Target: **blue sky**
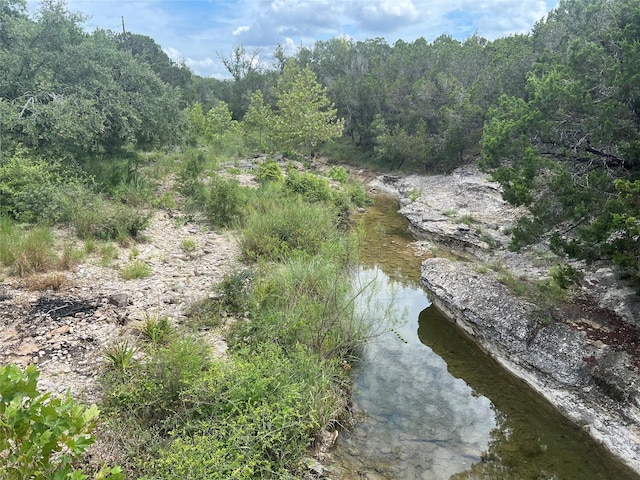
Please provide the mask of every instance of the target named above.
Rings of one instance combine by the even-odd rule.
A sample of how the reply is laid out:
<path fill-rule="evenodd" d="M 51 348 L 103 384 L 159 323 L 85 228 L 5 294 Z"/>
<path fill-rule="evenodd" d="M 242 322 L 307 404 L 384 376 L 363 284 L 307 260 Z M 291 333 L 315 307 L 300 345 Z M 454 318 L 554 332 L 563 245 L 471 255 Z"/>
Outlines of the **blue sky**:
<path fill-rule="evenodd" d="M 312 47 L 315 41 L 345 35 L 356 40 L 381 37 L 391 44 L 400 39 L 410 42 L 420 37 L 430 41 L 444 33 L 461 40 L 476 32 L 489 40 L 516 33 L 526 33 L 556 5 L 558 0 L 67 0 L 68 9 L 89 16 L 85 26 L 88 31 L 100 28 L 122 31 L 121 17 L 124 17 L 126 31 L 147 35 L 155 39 L 173 59 L 185 61 L 195 73 L 203 76 L 228 77 L 227 73 L 218 58 L 219 54 L 229 55 L 237 44 L 243 44 L 248 50 L 261 49 L 263 59 L 267 60 L 277 44 L 285 45 L 291 54 L 300 46 Z M 36 8 L 37 1 L 29 0 L 30 9 Z"/>

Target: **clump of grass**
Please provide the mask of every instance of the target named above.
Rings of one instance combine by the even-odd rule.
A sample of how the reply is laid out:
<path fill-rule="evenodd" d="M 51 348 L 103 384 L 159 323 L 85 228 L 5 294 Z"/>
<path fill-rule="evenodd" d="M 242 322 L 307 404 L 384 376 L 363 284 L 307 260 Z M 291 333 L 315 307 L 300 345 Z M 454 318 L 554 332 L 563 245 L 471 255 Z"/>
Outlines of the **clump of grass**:
<path fill-rule="evenodd" d="M 142 336 L 146 341 L 154 345 L 166 344 L 172 337 L 174 333 L 174 329 L 172 324 L 168 317 L 164 316 L 146 314 L 143 320 L 135 324 L 134 327 Z"/>
<path fill-rule="evenodd" d="M 129 340 L 124 340 L 112 344 L 105 347 L 103 351 L 103 357 L 107 364 L 108 369 L 116 372 L 123 373 L 132 368 L 135 363 L 134 356 L 138 349 L 134 344 L 129 343 Z"/>
<path fill-rule="evenodd" d="M 108 267 L 112 264 L 113 260 L 118 259 L 118 251 L 117 246 L 110 242 L 101 245 L 99 249 L 100 257 L 100 264 L 104 267 Z"/>
<path fill-rule="evenodd" d="M 41 272 L 45 272 L 54 267 L 57 263 L 57 259 L 53 249 L 54 243 L 54 239 L 50 229 L 45 226 L 39 226 L 27 231 L 23 231 L 19 229 L 6 226 L 3 227 L 4 233 L 0 233 L 0 242 L 3 246 L 0 249 L 0 258 L 4 264 L 11 267 L 16 274 L 23 276 Z"/>
<path fill-rule="evenodd" d="M 73 268 L 84 260 L 86 256 L 86 250 L 77 248 L 75 244 L 67 243 L 64 247 L 60 256 L 58 264 L 59 268 L 68 270 Z"/>
<path fill-rule="evenodd" d="M 52 290 L 56 291 L 61 289 L 68 281 L 68 277 L 64 273 L 58 272 L 42 275 L 32 275 L 26 279 L 27 287 L 31 290 Z"/>
<path fill-rule="evenodd" d="M 197 248 L 197 244 L 194 239 L 189 238 L 185 238 L 181 240 L 180 247 L 183 252 L 187 254 L 191 254 L 195 252 Z"/>
<path fill-rule="evenodd" d="M 141 260 L 136 259 L 123 266 L 120 272 L 121 277 L 126 280 L 146 278 L 152 275 L 152 270 L 149 264 Z"/>
<path fill-rule="evenodd" d="M 121 241 L 128 238 L 136 238 L 148 224 L 151 215 L 126 205 L 116 204 L 97 197 L 89 200 L 87 204 L 75 210 L 72 217 L 72 223 L 79 237 L 85 239 L 117 240 Z"/>

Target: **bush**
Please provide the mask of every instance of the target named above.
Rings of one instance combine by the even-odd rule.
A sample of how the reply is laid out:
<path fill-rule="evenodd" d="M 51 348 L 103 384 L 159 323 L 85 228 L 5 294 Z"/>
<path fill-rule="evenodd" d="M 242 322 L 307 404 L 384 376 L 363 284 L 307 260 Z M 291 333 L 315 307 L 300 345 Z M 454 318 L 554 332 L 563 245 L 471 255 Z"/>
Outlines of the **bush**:
<path fill-rule="evenodd" d="M 209 185 L 205 195 L 203 210 L 208 221 L 215 227 L 230 227 L 234 222 L 242 219 L 243 213 L 248 197 L 247 189 L 239 184 L 237 180 L 233 179 L 226 179 L 215 175 L 211 177 Z"/>
<path fill-rule="evenodd" d="M 299 459 L 309 447 L 326 411 L 315 410 L 322 405 L 314 400 L 323 401 L 334 414 L 339 402 L 335 397 L 334 378 L 326 373 L 327 364 L 299 347 L 286 353 L 278 346 L 271 344 L 261 344 L 254 350 L 242 350 L 235 355 L 233 365 L 204 372 L 183 395 L 184 403 L 192 406 L 196 415 L 177 430 L 173 441 L 160 455 L 153 469 L 153 475 L 142 478 L 240 479 L 259 478 L 294 478 L 290 472 L 300 469 Z M 327 397 L 333 397 L 333 403 L 327 401 Z"/>
<path fill-rule="evenodd" d="M 345 168 L 341 166 L 333 166 L 329 169 L 328 173 L 328 177 L 341 183 L 345 183 L 349 180 L 349 175 Z"/>
<path fill-rule="evenodd" d="M 8 215 L 21 222 L 33 222 L 46 221 L 52 223 L 63 220 L 68 212 L 64 207 L 65 190 L 73 190 L 80 186 L 80 181 L 69 172 L 64 172 L 61 166 L 48 163 L 42 160 L 30 157 L 26 151 L 20 151 L 7 161 L 0 163 L 0 214 Z"/>
<path fill-rule="evenodd" d="M 38 479 L 62 479 L 71 478 L 79 480 L 89 478 L 75 467 L 88 447 L 95 441 L 91 433 L 97 425 L 99 410 L 94 406 L 87 408 L 74 401 L 68 392 L 64 398 L 51 397 L 49 393 L 40 393 L 37 388 L 37 380 L 39 373 L 34 365 L 29 365 L 24 371 L 16 365 L 11 364 L 0 367 L 0 467 L 2 478 L 7 480 Z M 96 478 L 124 479 L 121 471 L 118 467 L 111 469 L 103 469 Z"/>
<path fill-rule="evenodd" d="M 332 190 L 327 179 L 308 172 L 300 173 L 296 171 L 290 171 L 285 181 L 285 187 L 291 192 L 299 194 L 305 198 L 308 202 L 329 202 L 332 198 Z"/>
<path fill-rule="evenodd" d="M 255 177 L 261 182 L 278 182 L 282 181 L 284 177 L 282 170 L 280 166 L 276 161 L 271 160 L 261 163 L 258 167 L 258 171 Z"/>

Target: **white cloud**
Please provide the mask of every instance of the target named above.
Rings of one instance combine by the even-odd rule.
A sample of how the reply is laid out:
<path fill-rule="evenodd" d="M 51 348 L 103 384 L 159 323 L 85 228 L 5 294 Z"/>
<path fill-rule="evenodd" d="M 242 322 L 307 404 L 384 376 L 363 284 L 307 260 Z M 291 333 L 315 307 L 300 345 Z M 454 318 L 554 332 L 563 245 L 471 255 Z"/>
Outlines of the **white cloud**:
<path fill-rule="evenodd" d="M 245 25 L 237 28 L 233 31 L 233 35 L 236 36 L 244 32 L 248 32 L 251 28 L 251 27 Z"/>
<path fill-rule="evenodd" d="M 69 11 L 80 11 L 92 17 L 85 26 L 89 32 L 97 28 L 121 31 L 121 16 L 125 17 L 126 30 L 153 37 L 172 59 L 184 59 L 197 74 L 208 76 L 226 75 L 226 71 L 217 59 L 217 52 L 229 54 L 237 43 L 241 43 L 250 49 L 260 48 L 265 56 L 273 52 L 277 44 L 283 44 L 291 54 L 301 46 L 312 47 L 316 41 L 345 35 L 357 41 L 378 37 L 384 38 L 391 44 L 400 39 L 410 42 L 423 36 L 428 42 L 445 33 L 462 40 L 475 32 L 489 39 L 529 31 L 535 23 L 548 13 L 549 7 L 558 4 L 553 0 L 247 0 L 211 0 L 207 2 L 192 0 L 68 0 Z M 37 0 L 28 0 L 30 12 L 37 9 Z"/>

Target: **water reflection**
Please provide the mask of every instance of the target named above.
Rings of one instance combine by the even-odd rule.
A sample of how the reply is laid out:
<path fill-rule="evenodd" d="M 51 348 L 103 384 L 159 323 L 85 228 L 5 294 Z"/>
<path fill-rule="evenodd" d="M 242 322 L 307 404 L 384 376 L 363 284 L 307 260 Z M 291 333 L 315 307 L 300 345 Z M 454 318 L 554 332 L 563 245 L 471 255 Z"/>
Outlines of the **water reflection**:
<path fill-rule="evenodd" d="M 400 287 L 389 279 L 380 269 L 366 269 L 361 272 L 359 281 L 368 283 L 373 277 L 377 278 L 376 300 L 406 306 L 404 319 L 396 323 L 394 331 L 373 339 L 366 348 L 362 362 L 355 373 L 354 407 L 365 413 L 366 418 L 354 431 L 343 433 L 337 453 L 349 467 L 342 472 L 342 478 L 354 478 L 354 472 L 366 472 L 369 478 L 406 478 L 445 479 L 456 473 L 465 471 L 480 460 L 482 452 L 487 450 L 491 433 L 497 425 L 491 402 L 487 398 L 478 395 L 465 381 L 450 374 L 446 362 L 421 342 L 416 334 L 420 312 L 429 305 L 423 290 L 415 287 Z"/>

